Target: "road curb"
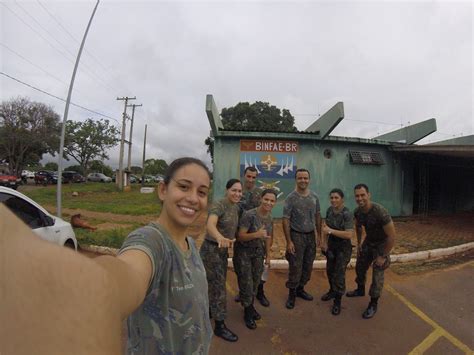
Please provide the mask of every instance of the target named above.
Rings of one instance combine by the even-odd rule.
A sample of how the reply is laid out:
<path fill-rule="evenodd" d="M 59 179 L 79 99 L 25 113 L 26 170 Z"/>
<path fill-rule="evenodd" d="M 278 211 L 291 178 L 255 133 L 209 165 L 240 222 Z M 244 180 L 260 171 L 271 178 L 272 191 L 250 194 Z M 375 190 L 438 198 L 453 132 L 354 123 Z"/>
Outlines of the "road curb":
<path fill-rule="evenodd" d="M 474 249 L 474 242 L 472 242 L 446 248 L 442 248 L 403 254 L 395 254 L 391 255 L 391 263 L 403 263 L 415 261 L 434 259 L 457 254 Z M 117 255 L 118 249 L 114 248 L 92 245 L 81 245 L 80 249 L 96 253 L 107 255 Z M 288 269 L 288 260 L 271 260 L 271 269 Z M 326 260 L 318 260 L 313 262 L 313 269 L 326 269 Z M 356 259 L 352 258 L 348 266 L 350 268 L 355 267 Z M 228 267 L 233 267 L 232 259 L 228 258 Z"/>

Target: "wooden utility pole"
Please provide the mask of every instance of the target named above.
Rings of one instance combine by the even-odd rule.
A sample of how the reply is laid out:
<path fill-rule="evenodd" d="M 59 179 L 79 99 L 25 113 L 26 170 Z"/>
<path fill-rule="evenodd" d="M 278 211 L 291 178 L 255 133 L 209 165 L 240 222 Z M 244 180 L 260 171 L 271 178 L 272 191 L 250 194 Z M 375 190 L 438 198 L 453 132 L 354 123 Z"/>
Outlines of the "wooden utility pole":
<path fill-rule="evenodd" d="M 124 145 L 125 139 L 126 121 L 127 115 L 126 111 L 127 109 L 128 101 L 130 100 L 134 100 L 137 98 L 135 97 L 127 97 L 129 96 L 125 97 L 117 98 L 117 100 L 124 100 L 125 102 L 123 115 L 122 128 L 121 141 L 119 159 L 119 171 L 116 177 L 118 186 L 121 191 L 124 187 L 123 168 Z"/>
<path fill-rule="evenodd" d="M 144 142 L 143 149 L 142 167 L 142 183 L 141 181 L 142 187 L 144 186 L 145 164 L 146 146 L 147 128 L 147 123 L 145 126 Z"/>
<path fill-rule="evenodd" d="M 128 166 L 128 171 L 131 171 L 131 158 L 132 140 L 133 126 L 134 122 L 134 118 L 135 108 L 138 107 L 142 106 L 142 104 L 136 105 L 137 104 L 127 105 L 132 108 L 132 113 L 129 138 L 128 147 L 129 145 L 128 154 L 128 161 L 127 168 Z"/>

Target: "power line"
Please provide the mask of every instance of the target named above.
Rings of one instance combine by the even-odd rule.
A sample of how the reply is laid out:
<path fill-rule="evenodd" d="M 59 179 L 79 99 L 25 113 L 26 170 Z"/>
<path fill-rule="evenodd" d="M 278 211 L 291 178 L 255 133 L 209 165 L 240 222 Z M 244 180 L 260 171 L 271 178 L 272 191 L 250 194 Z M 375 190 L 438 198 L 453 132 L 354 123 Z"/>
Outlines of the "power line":
<path fill-rule="evenodd" d="M 37 1 L 38 3 L 45 11 L 61 28 L 65 33 L 69 35 L 69 37 L 79 44 L 80 43 L 67 29 L 56 17 L 55 15 L 50 12 L 44 4 L 43 4 L 38 0 Z M 91 52 L 84 48 L 84 51 L 105 71 L 110 71 L 110 68 L 108 68 L 101 63 Z"/>
<path fill-rule="evenodd" d="M 65 54 L 69 54 L 63 51 L 55 46 L 56 45 L 52 44 L 50 40 L 45 37 L 31 26 L 31 25 L 24 20 L 14 11 L 10 8 L 3 2 L 0 3 L 7 8 L 12 14 L 24 24 L 28 27 L 41 38 L 45 41 L 54 49 L 59 53 L 68 61 L 74 65 L 74 61 L 66 56 Z M 96 81 L 108 90 L 113 92 L 113 89 L 101 83 L 96 79 L 83 69 L 82 69 L 87 76 Z"/>
<path fill-rule="evenodd" d="M 0 74 L 5 76 L 21 84 L 52 97 L 61 101 L 66 102 L 66 100 L 62 98 L 50 93 L 46 91 L 24 82 L 1 71 L 0 70 Z M 114 121 L 118 124 L 120 124 L 118 120 L 112 117 L 93 110 L 72 102 L 69 103 L 74 106 L 95 114 L 98 115 L 108 118 Z"/>
<path fill-rule="evenodd" d="M 19 7 L 45 32 L 64 49 L 68 54 L 72 56 L 72 58 L 75 58 L 75 54 L 68 49 L 66 45 L 65 45 L 61 42 L 49 31 L 32 15 L 16 0 L 14 0 L 18 7 Z M 112 90 L 107 84 L 104 79 L 103 79 L 87 65 L 88 64 L 83 63 L 83 67 L 84 67 L 82 70 L 86 69 L 94 76 L 99 80 L 103 82 L 102 83 L 107 89 Z"/>

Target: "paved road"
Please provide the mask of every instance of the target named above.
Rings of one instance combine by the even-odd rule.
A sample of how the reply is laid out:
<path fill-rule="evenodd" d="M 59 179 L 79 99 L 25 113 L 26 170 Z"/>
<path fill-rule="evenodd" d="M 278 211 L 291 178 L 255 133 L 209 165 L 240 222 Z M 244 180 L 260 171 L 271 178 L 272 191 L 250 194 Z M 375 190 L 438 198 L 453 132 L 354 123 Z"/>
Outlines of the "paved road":
<path fill-rule="evenodd" d="M 386 283 L 387 287 L 380 301 L 379 312 L 372 320 L 362 320 L 361 314 L 369 301 L 368 297 L 353 299 L 344 298 L 341 316 L 335 317 L 330 314 L 331 302 L 321 302 L 318 297 L 325 292 L 327 283 L 326 277 L 322 271 L 315 271 L 307 289 L 317 297 L 312 303 L 299 299 L 294 310 L 287 310 L 284 306 L 287 291 L 284 286 L 286 275 L 286 271 L 272 271 L 269 282 L 271 287 L 267 287 L 269 299 L 272 303 L 270 308 L 258 307 L 263 319 L 258 322 L 258 328 L 252 331 L 246 328 L 243 322 L 242 308 L 232 300 L 237 288 L 236 278 L 233 272 L 228 273 L 228 315 L 227 325 L 241 337 L 237 343 L 228 343 L 216 337 L 212 341 L 211 354 L 388 354 L 426 353 L 427 354 L 474 354 L 474 282 L 474 261 L 449 269 L 415 276 L 403 277 L 387 272 Z M 348 273 L 347 285 L 353 287 L 354 271 Z"/>

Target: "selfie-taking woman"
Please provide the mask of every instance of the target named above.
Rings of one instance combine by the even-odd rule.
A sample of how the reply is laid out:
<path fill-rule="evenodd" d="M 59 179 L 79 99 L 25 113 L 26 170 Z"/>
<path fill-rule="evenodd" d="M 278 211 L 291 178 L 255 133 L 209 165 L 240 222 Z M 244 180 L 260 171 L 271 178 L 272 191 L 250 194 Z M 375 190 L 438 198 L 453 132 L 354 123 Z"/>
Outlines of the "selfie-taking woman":
<path fill-rule="evenodd" d="M 212 333 L 208 312 L 207 280 L 204 267 L 193 239 L 187 235 L 187 229 L 202 212 L 206 212 L 210 180 L 208 168 L 199 160 L 192 158 L 182 158 L 174 161 L 169 166 L 164 179 L 158 186 L 159 197 L 162 202 L 162 210 L 157 221 L 134 231 L 128 236 L 119 252 L 118 258 L 126 262 L 134 273 L 134 277 L 139 279 L 143 289 L 134 289 L 137 298 L 141 297 L 142 302 L 128 318 L 128 339 L 127 350 L 129 354 L 188 353 L 208 354 Z"/>
<path fill-rule="evenodd" d="M 228 248 L 232 246 L 234 242 L 238 225 L 239 213 L 239 209 L 238 204 L 242 195 L 242 187 L 241 182 L 237 179 L 231 179 L 227 182 L 225 197 L 214 204 L 209 211 L 207 226 L 207 232 L 203 243 L 201 247 L 200 252 L 206 271 L 207 277 L 210 308 L 209 307 L 210 316 L 215 320 L 215 325 L 214 334 L 228 341 L 234 342 L 238 340 L 238 336 L 225 326 L 226 312 L 226 282 L 227 270 Z"/>

